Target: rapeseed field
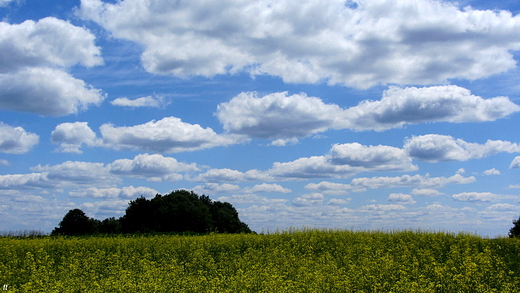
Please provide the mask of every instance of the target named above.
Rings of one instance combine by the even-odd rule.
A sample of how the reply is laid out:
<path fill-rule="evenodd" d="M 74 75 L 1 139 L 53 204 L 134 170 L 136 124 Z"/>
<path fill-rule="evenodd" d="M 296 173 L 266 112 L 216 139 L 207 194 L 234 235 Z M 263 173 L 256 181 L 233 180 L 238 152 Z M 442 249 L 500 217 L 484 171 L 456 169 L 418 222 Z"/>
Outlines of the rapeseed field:
<path fill-rule="evenodd" d="M 264 234 L 213 234 L 198 236 L 159 235 L 155 236 L 79 237 L 0 238 L 0 291 L 13 292 L 245 292 L 520 292 L 520 240 L 507 238 L 489 239 L 469 234 L 415 231 L 360 231 L 303 229 Z"/>

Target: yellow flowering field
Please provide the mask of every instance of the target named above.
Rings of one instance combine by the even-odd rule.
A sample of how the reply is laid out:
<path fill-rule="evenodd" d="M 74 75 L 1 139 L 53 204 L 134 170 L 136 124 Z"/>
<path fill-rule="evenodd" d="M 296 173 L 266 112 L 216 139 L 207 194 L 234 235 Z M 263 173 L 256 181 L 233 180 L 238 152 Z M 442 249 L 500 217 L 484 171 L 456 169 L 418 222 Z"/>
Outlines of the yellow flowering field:
<path fill-rule="evenodd" d="M 303 229 L 264 234 L 212 234 L 200 236 L 180 236 L 170 235 L 148 236 L 84 237 L 0 238 L 0 291 L 13 292 L 517 292 L 520 287 L 520 240 L 506 238 L 490 239 L 468 234 L 414 231 L 360 231 Z"/>

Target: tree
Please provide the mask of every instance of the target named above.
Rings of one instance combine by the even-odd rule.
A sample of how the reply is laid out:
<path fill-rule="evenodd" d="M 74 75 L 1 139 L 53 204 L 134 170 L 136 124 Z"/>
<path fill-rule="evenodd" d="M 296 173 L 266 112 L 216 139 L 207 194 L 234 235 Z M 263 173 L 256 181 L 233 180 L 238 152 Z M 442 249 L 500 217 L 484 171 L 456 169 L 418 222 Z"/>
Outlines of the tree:
<path fill-rule="evenodd" d="M 237 233 L 250 233 L 252 232 L 247 225 L 239 220 L 237 210 L 230 204 L 217 201 L 213 201 L 206 195 L 199 196 L 192 191 L 180 190 L 176 190 L 167 195 L 162 195 L 158 194 L 150 200 L 142 197 L 130 202 L 129 206 L 121 220 L 121 225 L 122 231 L 126 233 L 142 232 L 194 232 L 201 233 L 214 232 Z"/>
<path fill-rule="evenodd" d="M 130 202 L 126 210 L 125 215 L 118 219 L 113 217 L 101 221 L 87 217 L 84 212 L 79 209 L 70 210 L 56 228 L 52 231 L 51 235 L 75 235 L 127 233 L 174 232 L 188 232 L 205 233 L 210 232 L 233 233 L 253 233 L 246 224 L 240 221 L 236 209 L 229 203 L 225 202 L 213 201 L 206 195 L 199 196 L 192 191 L 178 190 L 164 196 L 159 194 L 150 200 L 142 196 Z"/>
<path fill-rule="evenodd" d="M 52 231 L 51 235 L 77 235 L 94 234 L 98 225 L 99 220 L 92 219 L 85 215 L 83 211 L 79 209 L 73 209 L 68 212 L 64 217 L 62 221 L 59 223 L 59 227 L 57 227 Z"/>
<path fill-rule="evenodd" d="M 519 219 L 513 221 L 514 226 L 509 230 L 509 237 L 512 238 L 520 238 L 520 216 Z"/>

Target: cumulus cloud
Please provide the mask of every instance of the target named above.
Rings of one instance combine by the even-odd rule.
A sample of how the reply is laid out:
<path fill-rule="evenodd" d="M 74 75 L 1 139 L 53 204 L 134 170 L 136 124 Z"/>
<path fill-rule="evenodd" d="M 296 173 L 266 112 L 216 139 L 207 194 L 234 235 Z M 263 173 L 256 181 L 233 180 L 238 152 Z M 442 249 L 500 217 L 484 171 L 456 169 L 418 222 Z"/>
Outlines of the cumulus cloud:
<path fill-rule="evenodd" d="M 410 158 L 400 149 L 393 147 L 380 145 L 378 146 L 366 146 L 356 143 L 348 144 L 336 144 L 332 146 L 328 154 L 324 156 L 317 156 L 301 158 L 294 161 L 285 163 L 275 162 L 269 173 L 274 176 L 281 177 L 304 178 L 321 178 L 344 177 L 349 177 L 361 172 L 386 171 L 412 171 L 417 169 L 417 166 L 413 165 Z"/>
<path fill-rule="evenodd" d="M 342 111 L 337 105 L 326 105 L 321 99 L 313 97 L 309 97 L 304 94 L 297 94 L 289 96 L 287 92 L 280 92 L 271 94 L 261 97 L 257 97 L 256 93 L 242 93 L 230 100 L 229 102 L 220 104 L 217 109 L 216 115 L 223 125 L 224 129 L 232 133 L 243 134 L 256 138 L 273 139 L 304 137 L 313 134 L 325 131 L 333 125 L 336 116 L 341 115 Z"/>
<path fill-rule="evenodd" d="M 132 108 L 143 107 L 161 108 L 167 104 L 162 97 L 158 97 L 146 96 L 147 97 L 142 97 L 134 99 L 129 99 L 125 97 L 115 99 L 115 100 L 111 101 L 111 104 L 115 106 L 128 107 Z"/>
<path fill-rule="evenodd" d="M 520 156 L 518 156 L 514 158 L 510 165 L 510 168 L 520 168 Z"/>
<path fill-rule="evenodd" d="M 507 116 L 520 110 L 520 106 L 513 103 L 506 97 L 498 97 L 487 99 L 474 95 L 467 89 L 453 85 L 447 86 L 436 86 L 419 88 L 415 87 L 400 88 L 396 87 L 391 87 L 383 93 L 383 98 L 378 101 L 365 101 L 358 105 L 347 110 L 345 116 L 349 118 L 345 124 L 356 130 L 383 130 L 400 127 L 406 124 L 413 124 L 429 122 L 451 122 L 455 123 L 493 121 Z"/>
<path fill-rule="evenodd" d="M 52 182 L 47 178 L 47 174 L 37 173 L 31 173 L 27 174 L 14 174 L 0 175 L 0 189 L 10 190 L 14 190 L 40 188 L 51 188 L 56 186 L 56 184 Z"/>
<path fill-rule="evenodd" d="M 498 204 L 494 204 L 486 208 L 486 210 L 490 211 L 509 212 L 513 211 L 516 212 L 520 211 L 520 206 L 507 203 L 496 203 Z"/>
<path fill-rule="evenodd" d="M 406 175 L 394 177 L 365 177 L 355 178 L 348 184 L 323 181 L 319 183 L 311 183 L 306 185 L 305 188 L 311 190 L 315 190 L 325 194 L 345 194 L 349 192 L 363 192 L 369 189 L 398 188 L 401 187 L 411 187 L 415 188 L 411 193 L 415 195 L 430 196 L 442 195 L 443 194 L 433 188 L 440 188 L 450 184 L 468 184 L 476 181 L 475 177 L 464 177 L 458 174 L 448 177 L 431 177 L 428 175 Z"/>
<path fill-rule="evenodd" d="M 0 86 L 3 90 L 0 94 L 0 108 L 13 111 L 35 113 L 48 116 L 60 116 L 77 113 L 86 109 L 91 105 L 98 105 L 105 99 L 105 95 L 99 90 L 91 87 L 81 80 L 74 78 L 63 69 L 78 64 L 89 67 L 102 64 L 103 61 L 100 56 L 100 48 L 94 45 L 95 36 L 83 28 L 74 26 L 68 22 L 51 17 L 36 21 L 28 20 L 20 24 L 10 24 L 0 21 L 0 50 L 5 53 L 0 56 Z"/>
<path fill-rule="evenodd" d="M 74 114 L 87 109 L 91 105 L 98 105 L 104 100 L 105 96 L 100 90 L 87 86 L 83 80 L 76 79 L 64 71 L 57 69 L 40 67 L 22 69 L 13 73 L 0 73 L 0 86 L 3 90 L 0 94 L 0 109 L 10 110 L 14 111 L 34 113 L 47 116 L 62 116 L 70 114 Z"/>
<path fill-rule="evenodd" d="M 272 199 L 254 194 L 237 194 L 239 195 L 225 196 L 224 196 L 217 198 L 218 201 L 227 202 L 234 204 L 260 204 L 283 203 L 288 201 L 285 199 Z"/>
<path fill-rule="evenodd" d="M 387 201 L 392 202 L 399 202 L 403 204 L 412 204 L 416 203 L 411 195 L 407 194 L 397 193 L 393 193 L 388 196 Z"/>
<path fill-rule="evenodd" d="M 31 171 L 40 172 L 49 180 L 56 183 L 56 185 L 64 186 L 75 185 L 95 185 L 102 186 L 113 185 L 119 183 L 120 179 L 114 175 L 110 173 L 109 168 L 102 163 L 96 163 L 76 161 L 68 161 L 57 165 L 38 165 L 31 168 Z"/>
<path fill-rule="evenodd" d="M 487 99 L 472 95 L 469 90 L 454 85 L 417 88 L 413 87 L 402 88 L 391 87 L 383 93 L 382 99 L 378 101 L 365 101 L 356 106 L 344 110 L 335 104 L 325 104 L 320 98 L 310 97 L 303 93 L 290 95 L 286 92 L 273 93 L 260 97 L 255 93 L 242 93 L 234 97 L 228 102 L 220 104 L 217 108 L 216 115 L 226 131 L 255 138 L 268 139 L 273 139 L 272 145 L 284 145 L 298 142 L 298 138 L 306 137 L 332 129 L 350 129 L 358 131 L 374 130 L 381 131 L 406 125 L 430 122 L 472 122 L 493 121 L 507 116 L 520 110 L 520 106 L 513 103 L 506 97 L 498 97 Z"/>
<path fill-rule="evenodd" d="M 389 205 L 381 204 L 371 204 L 373 205 L 368 205 L 361 207 L 362 210 L 369 211 L 376 211 L 380 212 L 391 211 L 401 211 L 406 209 L 403 205 L 395 204 L 387 204 Z"/>
<path fill-rule="evenodd" d="M 315 190 L 325 194 L 329 194 L 338 195 L 345 194 L 352 190 L 353 188 L 351 185 L 347 184 L 330 182 L 326 181 L 323 181 L 319 183 L 310 183 L 305 186 L 305 188 L 311 190 Z"/>
<path fill-rule="evenodd" d="M 471 159 L 477 159 L 503 152 L 514 153 L 520 152 L 520 145 L 506 141 L 496 140 L 488 140 L 485 144 L 469 143 L 461 139 L 456 139 L 451 136 L 434 134 L 419 136 L 414 136 L 405 141 L 404 148 L 407 153 L 414 158 L 433 162 L 458 160 L 456 161 L 465 161 Z"/>
<path fill-rule="evenodd" d="M 355 167 L 372 168 L 376 168 L 379 170 L 412 170 L 416 169 L 411 163 L 411 158 L 401 149 L 389 146 L 380 145 L 376 146 L 365 146 L 358 143 L 349 143 L 347 144 L 334 144 L 329 151 L 328 157 L 330 162 L 335 165 L 347 165 Z"/>
<path fill-rule="evenodd" d="M 219 146 L 224 146 L 237 143 L 244 141 L 243 137 L 231 135 L 220 135 L 216 133 L 210 128 L 204 128 L 197 124 L 192 124 L 186 123 L 175 117 L 166 117 L 158 121 L 154 120 L 140 125 L 125 127 L 119 127 L 109 124 L 105 124 L 100 127 L 100 131 L 103 138 L 104 146 L 118 150 L 125 149 L 151 151 L 161 153 L 171 153 L 197 150 Z"/>
<path fill-rule="evenodd" d="M 243 191 L 245 193 L 288 193 L 292 192 L 291 190 L 280 185 L 276 184 L 270 184 L 265 183 L 257 185 L 256 185 L 250 188 L 244 188 Z"/>
<path fill-rule="evenodd" d="M 306 194 L 296 198 L 292 201 L 293 205 L 298 206 L 309 206 L 322 204 L 324 200 L 324 195 L 320 193 L 312 193 L 310 194 Z"/>
<path fill-rule="evenodd" d="M 228 193 L 237 191 L 240 187 L 237 185 L 225 183 L 224 184 L 212 183 L 205 183 L 207 184 L 197 186 L 189 190 L 192 190 L 197 193 L 202 194 L 207 194 L 224 193 Z"/>
<path fill-rule="evenodd" d="M 500 171 L 494 168 L 486 170 L 482 173 L 485 175 L 500 175 L 501 173 Z"/>
<path fill-rule="evenodd" d="M 271 180 L 272 178 L 265 172 L 257 170 L 250 170 L 246 172 L 242 172 L 235 170 L 226 168 L 222 169 L 211 169 L 191 179 L 195 181 L 212 182 L 233 182 L 250 181 L 254 181 Z"/>
<path fill-rule="evenodd" d="M 488 192 L 463 192 L 465 193 L 461 193 L 452 195 L 452 198 L 457 201 L 470 202 L 487 202 L 496 200 L 499 196 L 495 194 Z"/>
<path fill-rule="evenodd" d="M 211 4 L 204 1 L 177 2 L 130 0 L 107 3 L 97 0 L 82 0 L 77 13 L 80 17 L 95 21 L 111 32 L 114 37 L 130 40 L 142 44 L 145 49 L 141 57 L 144 68 L 150 72 L 185 77 L 193 75 L 211 76 L 248 70 L 252 74 L 267 74 L 281 77 L 285 82 L 310 83 L 326 81 L 330 84 L 342 84 L 363 88 L 378 84 L 423 84 L 440 83 L 452 78 L 477 79 L 512 69 L 517 65 L 510 51 L 520 50 L 520 38 L 517 33 L 520 28 L 520 18 L 506 11 L 482 11 L 469 8 L 460 9 L 456 3 L 426 0 L 397 2 L 388 0 L 356 1 L 356 5 L 345 5 L 345 1 L 309 1 L 296 3 L 288 0 L 274 2 L 233 0 Z"/>
<path fill-rule="evenodd" d="M 21 154 L 29 152 L 39 141 L 39 136 L 36 134 L 28 132 L 22 127 L 13 127 L 0 122 L 0 152 L 16 154 Z"/>
<path fill-rule="evenodd" d="M 443 193 L 435 189 L 423 188 L 417 188 L 412 190 L 412 194 L 422 196 L 432 197 L 442 195 Z"/>
<path fill-rule="evenodd" d="M 113 198 L 134 199 L 141 196 L 150 197 L 159 193 L 155 190 L 147 187 L 140 187 L 128 186 L 121 188 L 99 188 L 93 187 L 82 189 L 74 190 L 69 192 L 69 196 L 72 197 L 100 198 Z"/>
<path fill-rule="evenodd" d="M 351 199 L 345 199 L 331 198 L 327 203 L 327 205 L 334 205 L 332 206 L 348 204 L 349 203 Z"/>
<path fill-rule="evenodd" d="M 362 188 L 376 189 L 387 188 L 404 187 L 427 188 L 439 188 L 449 184 L 468 184 L 476 181 L 475 177 L 464 177 L 458 174 L 448 177 L 434 177 L 419 175 L 406 175 L 395 177 L 387 177 L 355 178 L 351 181 L 350 185 L 359 189 Z"/>
<path fill-rule="evenodd" d="M 74 122 L 72 123 L 64 123 L 57 125 L 51 133 L 51 141 L 54 143 L 59 143 L 60 147 L 56 150 L 60 152 L 77 153 L 82 153 L 80 147 L 84 144 L 90 146 L 94 146 L 100 144 L 96 137 L 96 135 L 88 125 L 88 122 Z"/>
<path fill-rule="evenodd" d="M 107 165 L 107 166 L 112 174 L 139 177 L 150 178 L 155 181 L 167 180 L 173 178 L 170 176 L 183 172 L 191 172 L 200 170 L 195 163 L 191 163 L 191 164 L 179 162 L 174 158 L 170 157 L 165 157 L 159 154 L 140 154 L 131 159 L 119 159 Z"/>

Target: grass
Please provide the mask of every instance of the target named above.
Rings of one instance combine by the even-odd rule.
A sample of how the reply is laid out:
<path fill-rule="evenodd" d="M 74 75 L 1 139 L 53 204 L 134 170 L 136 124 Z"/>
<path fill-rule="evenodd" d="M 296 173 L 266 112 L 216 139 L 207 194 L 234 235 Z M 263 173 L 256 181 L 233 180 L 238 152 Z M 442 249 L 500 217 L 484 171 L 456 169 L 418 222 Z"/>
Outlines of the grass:
<path fill-rule="evenodd" d="M 48 237 L 28 238 L 0 237 L 0 290 L 5 289 L 9 292 L 517 292 L 520 287 L 520 240 L 506 238 L 490 239 L 468 234 L 456 234 L 441 232 L 407 231 L 390 231 L 303 230 L 285 231 L 262 235 L 248 234 L 212 234 L 201 236 L 166 235 L 144 236 L 92 237 Z"/>

